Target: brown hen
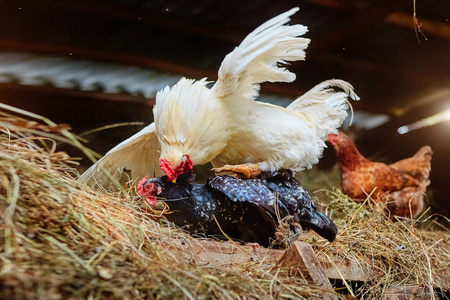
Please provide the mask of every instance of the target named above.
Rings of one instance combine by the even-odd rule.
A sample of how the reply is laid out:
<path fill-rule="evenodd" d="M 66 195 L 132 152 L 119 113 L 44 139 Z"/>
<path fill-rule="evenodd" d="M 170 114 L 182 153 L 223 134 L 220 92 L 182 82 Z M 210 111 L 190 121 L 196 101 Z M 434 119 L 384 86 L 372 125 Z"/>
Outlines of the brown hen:
<path fill-rule="evenodd" d="M 340 168 L 342 192 L 351 198 L 356 201 L 363 201 L 370 195 L 373 202 L 384 201 L 387 205 L 392 220 L 394 216 L 409 217 L 415 217 L 422 211 L 426 189 L 430 182 L 428 178 L 431 170 L 431 159 L 433 153 L 430 146 L 424 146 L 418 150 L 414 156 L 399 161 L 393 164 L 387 165 L 383 163 L 371 161 L 361 155 L 354 144 L 348 136 L 341 132 L 337 135 L 330 134 L 328 137 L 335 150 L 338 163 Z"/>

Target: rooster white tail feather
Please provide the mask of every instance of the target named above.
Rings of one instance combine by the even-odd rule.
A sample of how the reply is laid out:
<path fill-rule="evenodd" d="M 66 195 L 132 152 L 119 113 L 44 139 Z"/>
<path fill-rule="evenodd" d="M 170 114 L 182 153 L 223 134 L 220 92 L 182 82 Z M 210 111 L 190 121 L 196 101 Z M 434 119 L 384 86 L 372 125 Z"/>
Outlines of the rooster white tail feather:
<path fill-rule="evenodd" d="M 333 88 L 338 88 L 343 90 L 348 96 L 349 97 L 354 100 L 358 100 L 360 99 L 355 93 L 352 85 L 346 81 L 338 79 L 331 79 L 318 84 L 296 100 L 296 101 L 304 97 L 314 93 L 320 92 L 325 90 L 329 90 L 333 91 Z"/>
<path fill-rule="evenodd" d="M 353 108 L 347 98 L 350 98 L 356 101 L 360 99 L 355 93 L 351 84 L 345 81 L 333 79 L 325 81 L 317 85 L 303 95 L 298 98 L 288 106 L 286 108 L 291 111 L 304 113 L 313 125 L 314 124 L 316 131 L 318 137 L 323 139 L 330 133 L 337 133 L 337 130 L 348 115 L 349 108 L 353 118 Z M 343 90 L 341 91 L 336 91 L 335 88 Z"/>

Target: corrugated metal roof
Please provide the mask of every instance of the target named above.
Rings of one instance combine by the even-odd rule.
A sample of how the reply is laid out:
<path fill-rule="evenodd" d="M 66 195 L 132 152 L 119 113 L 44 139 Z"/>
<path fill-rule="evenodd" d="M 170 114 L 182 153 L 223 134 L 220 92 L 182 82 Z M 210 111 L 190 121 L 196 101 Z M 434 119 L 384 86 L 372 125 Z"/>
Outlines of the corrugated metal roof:
<path fill-rule="evenodd" d="M 50 56 L 44 56 L 28 53 L 1 52 L 0 55 L 0 82 L 6 83 L 13 82 L 25 85 L 49 85 L 58 88 L 62 88 L 75 89 L 83 91 L 101 91 L 105 93 L 125 93 L 133 95 L 141 95 L 147 98 L 154 98 L 157 91 L 167 85 L 171 85 L 175 83 L 179 80 L 179 76 L 172 75 L 159 72 L 140 67 L 109 63 L 104 63 L 87 60 L 71 59 L 66 57 Z"/>
<path fill-rule="evenodd" d="M 18 84 L 39 86 L 43 85 L 85 91 L 101 91 L 105 93 L 119 94 L 124 93 L 154 99 L 157 92 L 166 86 L 175 84 L 182 76 L 178 75 L 165 73 L 142 67 L 80 59 L 58 56 L 47 56 L 30 53 L 0 52 L 0 82 L 5 83 L 13 82 Z M 293 98 L 266 94 L 262 94 L 258 100 L 284 106 L 292 102 Z"/>
<path fill-rule="evenodd" d="M 171 86 L 181 79 L 179 75 L 164 73 L 147 68 L 111 63 L 105 63 L 89 60 L 58 56 L 47 56 L 30 53 L 0 52 L 0 82 L 36 86 L 52 86 L 56 88 L 72 89 L 83 91 L 100 91 L 104 93 L 120 94 L 124 93 L 151 99 L 155 98 L 156 93 L 167 85 Z M 364 128 L 373 128 L 387 121 L 387 116 L 363 113 L 356 112 L 354 118 L 353 125 Z M 257 100 L 278 105 L 285 107 L 291 103 L 294 98 L 262 93 Z"/>

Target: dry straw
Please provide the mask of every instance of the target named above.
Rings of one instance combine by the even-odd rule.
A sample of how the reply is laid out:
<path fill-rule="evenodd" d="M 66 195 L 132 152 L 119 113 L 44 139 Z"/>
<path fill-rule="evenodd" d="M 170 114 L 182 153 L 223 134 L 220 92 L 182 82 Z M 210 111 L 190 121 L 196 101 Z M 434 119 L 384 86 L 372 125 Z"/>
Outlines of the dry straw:
<path fill-rule="evenodd" d="M 182 257 L 177 257 L 166 249 L 164 241 L 168 239 L 182 239 L 187 243 L 193 241 L 191 237 L 167 223 L 160 220 L 160 214 L 147 206 L 145 202 L 135 196 L 134 188 L 119 194 L 107 194 L 94 191 L 76 183 L 75 161 L 65 153 L 57 151 L 57 145 L 62 142 L 74 145 L 92 156 L 64 126 L 59 126 L 44 118 L 0 104 L 0 125 L 0 299 L 272 299 L 319 299 L 323 293 L 322 289 L 306 284 L 301 277 L 290 277 L 287 272 L 266 260 L 217 268 L 207 266 L 195 266 Z"/>
<path fill-rule="evenodd" d="M 391 221 L 385 211 L 385 206 L 381 203 L 371 204 L 368 198 L 365 203 L 356 203 L 351 200 L 338 189 L 321 191 L 332 201 L 325 206 L 327 213 L 331 215 L 340 230 L 335 242 L 331 243 L 309 237 L 302 239 L 312 244 L 318 254 L 329 258 L 330 263 L 349 261 L 355 262 L 364 269 L 371 270 L 373 275 L 359 291 L 350 291 L 357 296 L 372 299 L 380 299 L 385 293 L 388 286 L 400 284 L 412 284 L 438 290 L 449 287 L 441 286 L 443 281 L 438 279 L 442 275 L 448 277 L 448 270 L 450 266 L 450 232 L 442 225 L 434 227 L 442 230 L 424 230 L 419 228 L 420 223 L 429 222 L 435 216 L 424 217 L 425 214 L 415 220 L 405 219 Z M 430 293 L 430 299 L 434 298 L 436 294 Z"/>
<path fill-rule="evenodd" d="M 306 284 L 301 277 L 291 277 L 285 270 L 279 269 L 273 261 L 265 260 L 216 268 L 207 265 L 197 266 L 184 258 L 175 255 L 166 248 L 168 239 L 182 239 L 188 244 L 193 238 L 161 220 L 161 212 L 148 207 L 145 202 L 135 196 L 134 188 L 117 194 L 107 194 L 94 191 L 75 182 L 78 175 L 74 167 L 77 163 L 65 153 L 56 151 L 58 143 L 69 143 L 93 157 L 67 129 L 44 118 L 0 104 L 0 252 L 0 298 L 5 299 L 215 299 L 318 299 L 323 293 L 322 289 Z M 353 290 L 346 281 L 352 295 L 373 299 L 381 298 L 389 285 L 405 283 L 440 288 L 436 276 L 450 267 L 450 236 L 448 230 L 427 231 L 416 228 L 423 219 L 390 221 L 381 207 L 355 203 L 339 192 L 327 190 L 323 192 L 331 201 L 325 208 L 339 227 L 339 234 L 335 242 L 330 243 L 313 235 L 299 237 L 312 244 L 318 254 L 329 259 L 330 263 L 349 260 L 373 271 L 375 275 L 358 290 Z"/>

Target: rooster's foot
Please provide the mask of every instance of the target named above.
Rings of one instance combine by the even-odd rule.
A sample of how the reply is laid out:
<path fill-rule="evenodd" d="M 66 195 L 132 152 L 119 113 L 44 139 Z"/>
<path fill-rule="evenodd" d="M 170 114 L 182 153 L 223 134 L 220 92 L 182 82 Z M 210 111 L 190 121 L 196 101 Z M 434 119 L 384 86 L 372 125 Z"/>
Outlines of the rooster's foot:
<path fill-rule="evenodd" d="M 255 178 L 260 175 L 262 171 L 258 166 L 257 164 L 247 163 L 248 164 L 232 165 L 225 165 L 219 168 L 214 168 L 213 171 L 214 169 L 216 175 L 231 175 L 242 179 Z"/>

